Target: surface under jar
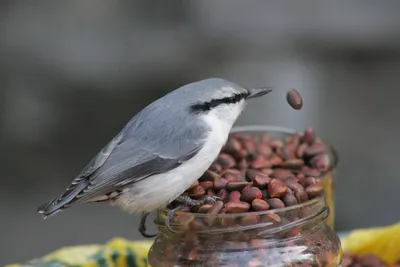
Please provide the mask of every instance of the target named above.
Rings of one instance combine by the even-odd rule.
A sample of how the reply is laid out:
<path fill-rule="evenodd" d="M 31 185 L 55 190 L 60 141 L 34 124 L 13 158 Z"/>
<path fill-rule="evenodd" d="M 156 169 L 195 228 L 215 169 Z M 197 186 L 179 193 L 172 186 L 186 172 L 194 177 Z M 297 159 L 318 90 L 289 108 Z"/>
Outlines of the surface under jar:
<path fill-rule="evenodd" d="M 339 266 L 342 258 L 342 253 L 339 239 L 333 230 L 324 222 L 329 213 L 329 208 L 326 204 L 324 197 L 319 197 L 302 204 L 281 209 L 256 212 L 229 214 L 220 214 L 214 215 L 185 212 L 177 212 L 171 223 L 174 232 L 169 232 L 165 226 L 165 217 L 168 210 L 159 210 L 155 221 L 160 232 L 150 249 L 148 258 L 149 266 L 156 267 L 201 267 L 253 267 L 276 266 Z"/>
<path fill-rule="evenodd" d="M 338 155 L 335 149 L 331 146 L 325 143 L 326 147 L 326 151 L 325 152 L 329 158 L 329 168 L 323 173 L 316 178 L 320 179 L 323 185 L 326 202 L 329 207 L 330 212 L 328 217 L 326 219 L 327 224 L 334 230 L 335 214 L 335 191 L 336 169 L 339 160 Z M 289 137 L 293 134 L 299 132 L 293 129 L 277 126 L 272 126 L 255 125 L 251 126 L 246 126 L 232 127 L 231 134 L 243 133 L 251 135 L 261 135 L 259 136 L 268 135 L 276 139 L 284 140 Z"/>

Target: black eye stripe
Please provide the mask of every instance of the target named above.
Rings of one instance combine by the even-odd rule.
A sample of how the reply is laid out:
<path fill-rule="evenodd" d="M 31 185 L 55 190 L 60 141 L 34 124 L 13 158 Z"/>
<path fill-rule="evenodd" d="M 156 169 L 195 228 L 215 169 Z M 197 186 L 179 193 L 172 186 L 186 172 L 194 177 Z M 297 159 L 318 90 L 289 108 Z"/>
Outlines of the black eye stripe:
<path fill-rule="evenodd" d="M 241 100 L 246 98 L 249 94 L 250 93 L 245 92 L 244 93 L 236 94 L 230 97 L 227 97 L 219 99 L 212 99 L 211 101 L 199 103 L 194 104 L 190 106 L 190 111 L 195 113 L 199 113 L 208 111 L 222 104 L 231 104 L 239 102 Z"/>

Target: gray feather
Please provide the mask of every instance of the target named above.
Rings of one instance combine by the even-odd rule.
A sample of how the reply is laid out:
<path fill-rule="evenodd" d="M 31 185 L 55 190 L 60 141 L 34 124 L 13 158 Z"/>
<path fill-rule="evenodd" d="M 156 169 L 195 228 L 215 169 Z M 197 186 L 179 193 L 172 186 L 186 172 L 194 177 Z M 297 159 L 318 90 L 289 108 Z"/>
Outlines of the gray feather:
<path fill-rule="evenodd" d="M 115 137 L 97 154 L 88 164 L 81 172 L 73 182 L 72 184 L 77 183 L 82 179 L 83 179 L 89 176 L 95 172 L 98 168 L 102 166 L 107 159 L 120 142 L 122 139 L 124 135 L 124 131 L 120 133 Z"/>
<path fill-rule="evenodd" d="M 39 208 L 38 212 L 48 216 L 56 213 L 59 209 L 63 209 L 78 203 L 87 202 L 97 197 L 122 189 L 126 186 L 133 184 L 152 175 L 166 172 L 177 167 L 197 154 L 202 147 L 210 130 L 202 120 L 195 119 L 185 110 L 185 106 L 176 103 L 173 108 L 168 106 L 174 104 L 167 101 L 161 104 L 156 101 L 144 109 L 133 118 L 117 136 L 102 149 L 81 172 L 73 181 L 64 194 Z M 177 129 L 176 125 L 182 126 Z"/>

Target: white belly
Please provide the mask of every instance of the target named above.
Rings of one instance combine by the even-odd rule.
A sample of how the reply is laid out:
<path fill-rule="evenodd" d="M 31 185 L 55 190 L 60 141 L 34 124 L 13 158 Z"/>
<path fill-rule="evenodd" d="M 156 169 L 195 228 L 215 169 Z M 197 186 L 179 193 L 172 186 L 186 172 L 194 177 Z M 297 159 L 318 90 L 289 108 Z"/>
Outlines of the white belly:
<path fill-rule="evenodd" d="M 206 121 L 212 125 L 212 130 L 203 147 L 193 158 L 185 162 L 177 168 L 163 174 L 155 175 L 147 178 L 135 184 L 131 187 L 126 189 L 112 204 L 119 206 L 128 213 L 148 212 L 164 207 L 171 202 L 186 190 L 196 180 L 206 171 L 218 155 L 222 147 L 225 143 L 232 125 L 229 123 L 222 123 L 216 116 L 208 116 Z"/>

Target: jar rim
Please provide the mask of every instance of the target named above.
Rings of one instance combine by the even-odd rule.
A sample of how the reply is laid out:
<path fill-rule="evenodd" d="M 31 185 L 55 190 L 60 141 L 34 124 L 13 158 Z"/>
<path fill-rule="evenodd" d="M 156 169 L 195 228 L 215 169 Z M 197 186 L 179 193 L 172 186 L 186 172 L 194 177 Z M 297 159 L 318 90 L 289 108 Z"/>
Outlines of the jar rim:
<path fill-rule="evenodd" d="M 170 224 L 173 229 L 177 229 L 177 233 L 187 230 L 192 221 L 200 221 L 204 222 L 210 218 L 214 221 L 219 221 L 232 219 L 241 221 L 247 216 L 254 216 L 257 218 L 267 218 L 267 220 L 257 220 L 253 223 L 239 224 L 235 224 L 230 226 L 216 225 L 213 224 L 208 226 L 204 224 L 203 228 L 189 230 L 193 233 L 212 234 L 231 233 L 263 228 L 256 236 L 267 236 L 272 235 L 298 227 L 311 224 L 318 221 L 322 221 L 328 217 L 329 213 L 329 208 L 326 203 L 324 195 L 321 196 L 300 204 L 284 208 L 257 212 L 235 213 L 221 213 L 213 215 L 202 213 L 195 213 L 183 211 L 175 213 L 182 215 L 181 219 Z M 169 209 L 164 208 L 159 210 L 155 223 L 161 231 L 165 228 L 165 217 Z M 307 207 L 311 212 L 303 213 Z M 277 216 L 273 217 L 272 214 Z"/>
<path fill-rule="evenodd" d="M 244 125 L 240 126 L 236 126 L 231 128 L 230 134 L 234 133 L 247 132 L 258 132 L 271 133 L 289 134 L 293 134 L 299 132 L 294 129 L 282 126 L 272 125 Z M 329 153 L 329 155 L 332 160 L 327 170 L 319 175 L 318 178 L 322 178 L 323 177 L 328 173 L 336 169 L 337 166 L 339 162 L 339 155 L 337 151 L 333 146 L 321 139 L 324 143 L 328 149 Z"/>
<path fill-rule="evenodd" d="M 308 207 L 313 206 L 319 204 L 323 207 L 327 205 L 325 200 L 325 196 L 323 193 L 321 196 L 314 198 L 303 203 L 283 208 L 274 209 L 263 211 L 256 211 L 237 213 L 222 213 L 216 214 L 217 218 L 230 217 L 234 216 L 237 217 L 242 217 L 246 216 L 250 214 L 255 215 L 279 214 L 281 213 L 282 214 L 290 211 Z M 209 216 L 209 214 L 205 213 L 196 213 L 185 211 L 181 211 L 187 214 L 192 214 L 197 218 L 204 218 Z M 165 208 L 161 209 L 158 209 L 161 211 L 165 213 L 166 213 L 171 209 Z M 180 212 L 179 210 L 177 213 Z"/>

